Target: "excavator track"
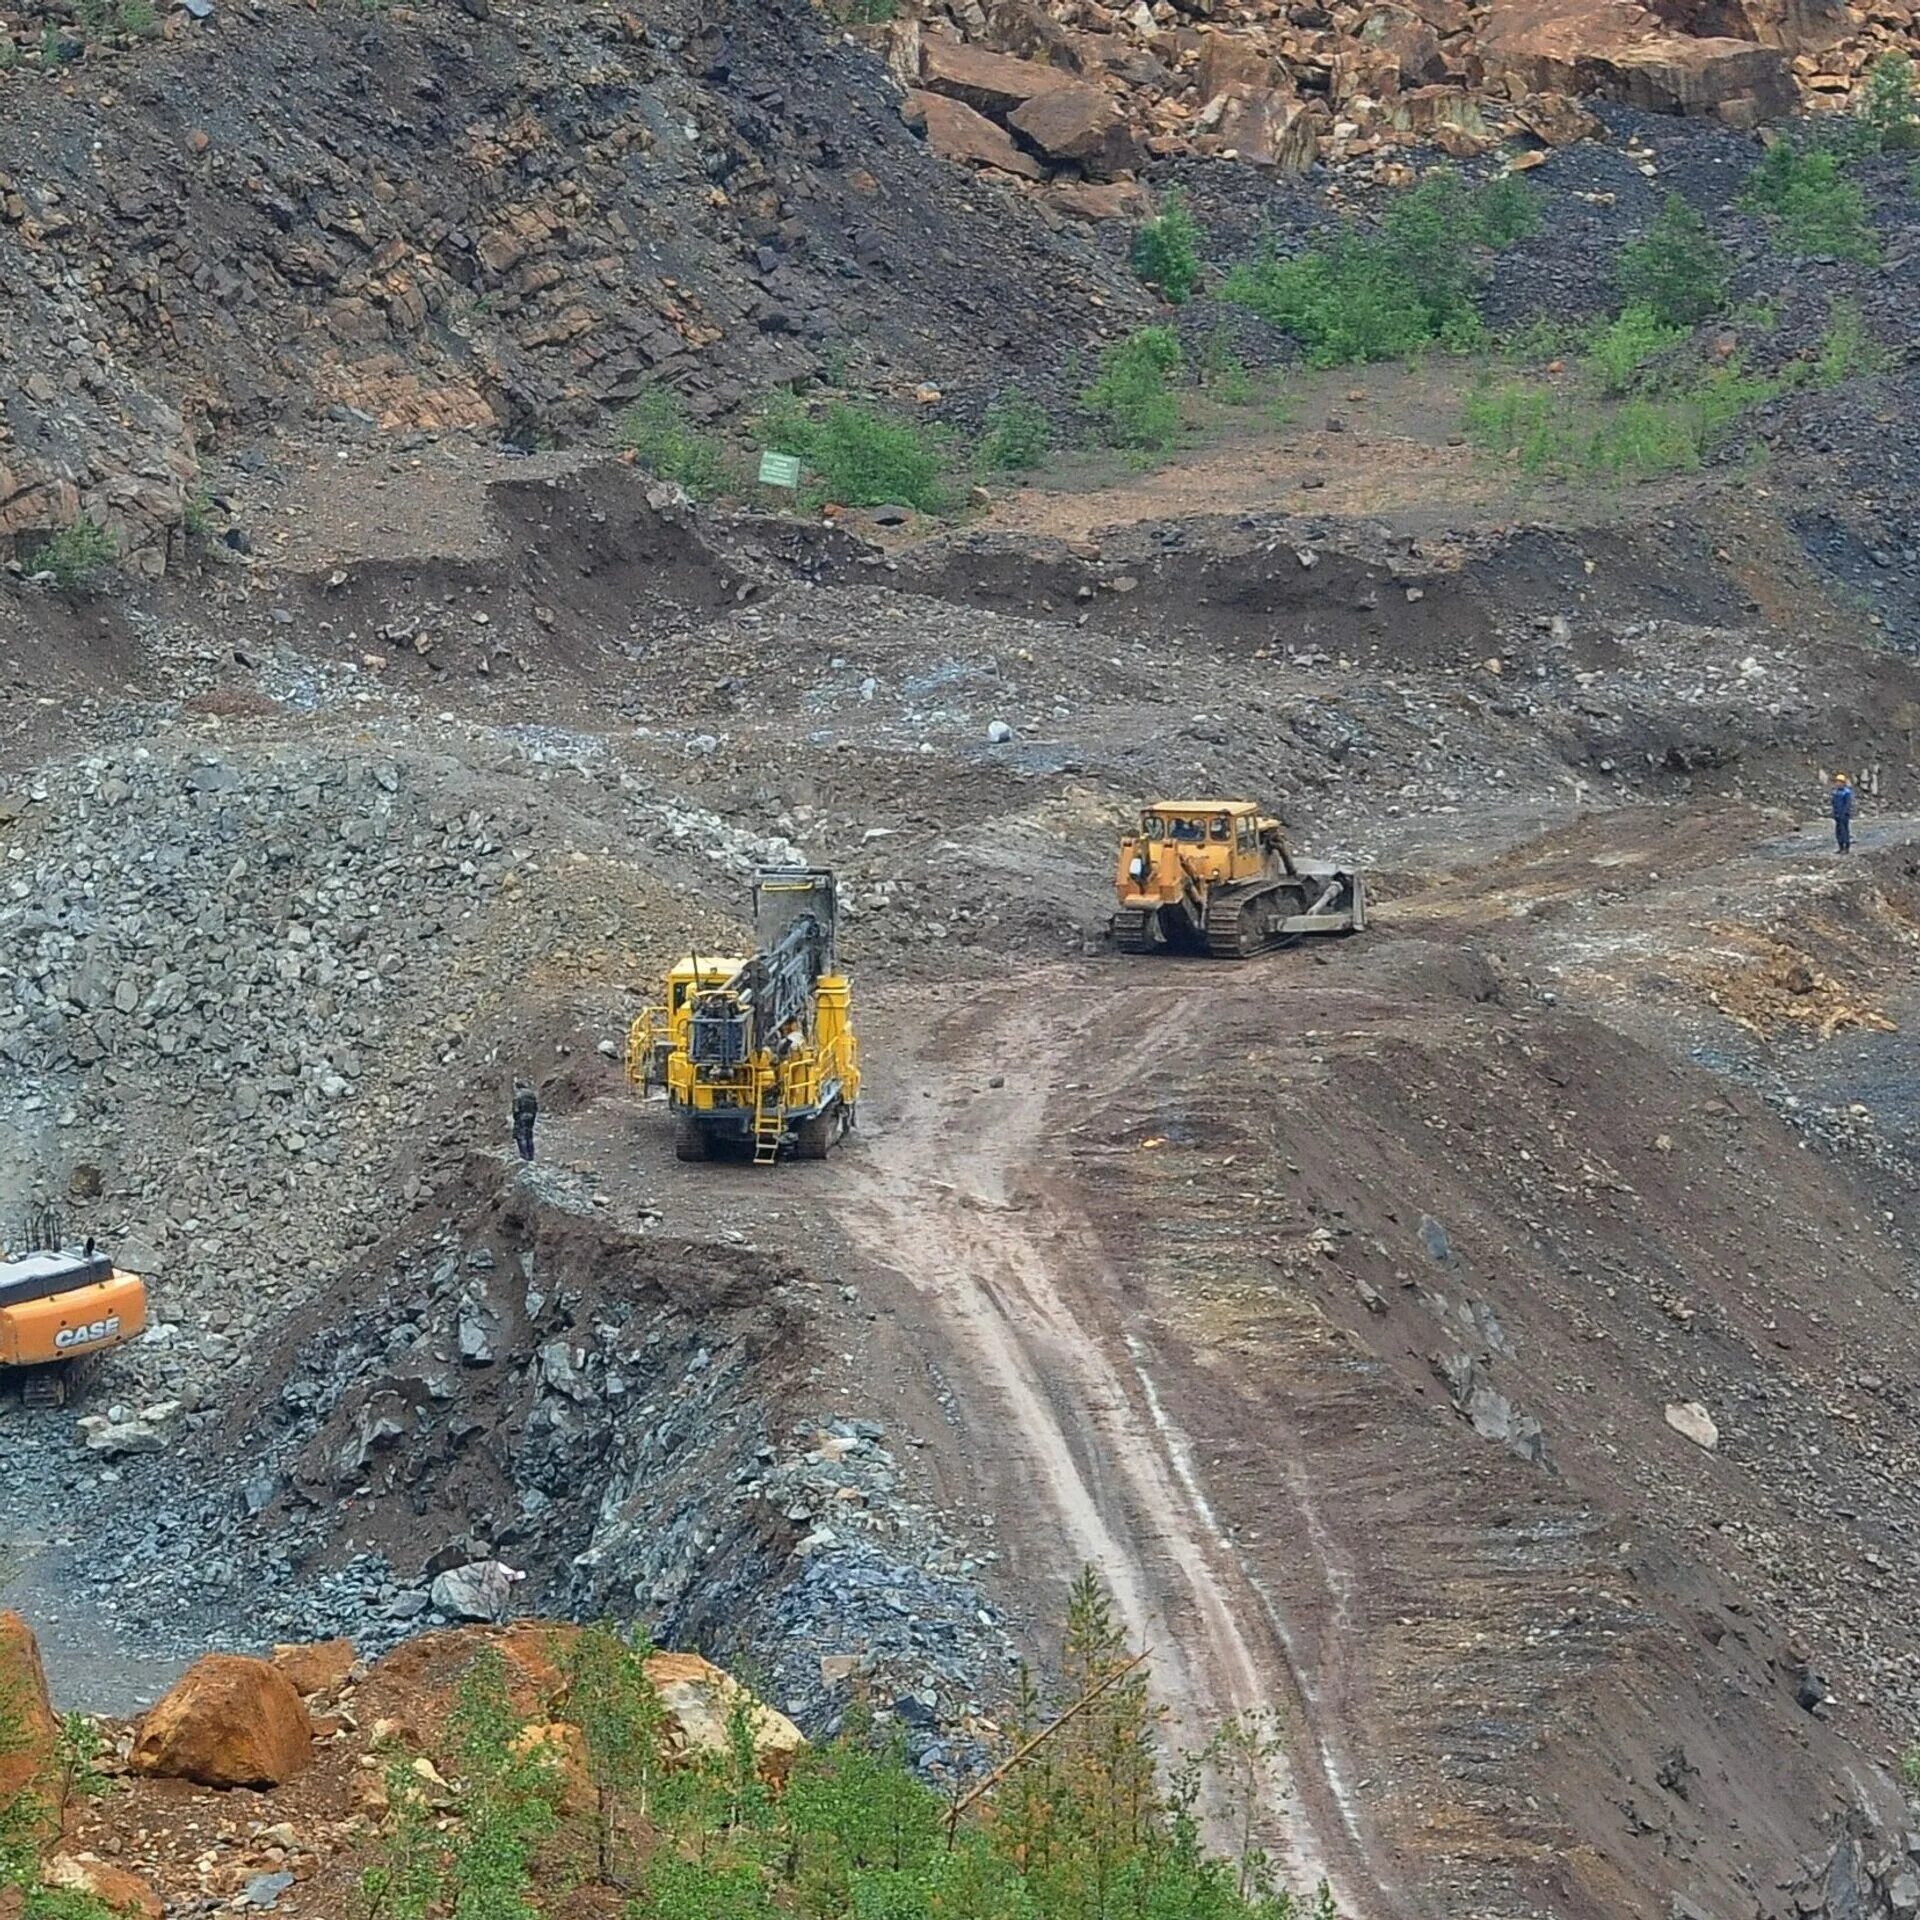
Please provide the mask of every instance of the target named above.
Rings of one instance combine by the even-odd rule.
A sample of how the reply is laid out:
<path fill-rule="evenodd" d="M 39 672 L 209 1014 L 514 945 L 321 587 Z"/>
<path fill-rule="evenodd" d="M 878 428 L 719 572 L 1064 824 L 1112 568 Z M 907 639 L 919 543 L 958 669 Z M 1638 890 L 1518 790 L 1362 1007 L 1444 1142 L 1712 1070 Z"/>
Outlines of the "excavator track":
<path fill-rule="evenodd" d="M 1207 907 L 1203 931 L 1207 952 L 1213 958 L 1243 958 L 1297 944 L 1300 935 L 1266 931 L 1266 922 L 1305 910 L 1306 901 L 1297 887 L 1285 884 L 1252 888 L 1216 889 Z"/>
<path fill-rule="evenodd" d="M 65 1406 L 82 1390 L 98 1366 L 94 1360 L 78 1360 L 31 1367 L 23 1370 L 20 1379 L 22 1405 L 29 1409 L 52 1410 Z"/>
<path fill-rule="evenodd" d="M 1115 913 L 1111 924 L 1113 941 L 1117 950 L 1134 955 L 1154 952 L 1158 944 L 1155 935 L 1154 914 L 1148 910 L 1122 909 Z"/>

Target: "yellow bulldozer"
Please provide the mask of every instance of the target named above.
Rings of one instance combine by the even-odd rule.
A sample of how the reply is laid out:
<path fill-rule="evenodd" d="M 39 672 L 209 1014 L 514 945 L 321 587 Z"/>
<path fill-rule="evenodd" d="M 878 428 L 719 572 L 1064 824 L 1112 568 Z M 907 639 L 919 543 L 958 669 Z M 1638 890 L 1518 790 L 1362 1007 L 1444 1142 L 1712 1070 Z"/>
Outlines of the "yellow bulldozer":
<path fill-rule="evenodd" d="M 63 1246 L 49 1215 L 40 1214 L 27 1236 L 28 1250 L 10 1256 L 0 1255 L 0 1380 L 17 1381 L 27 1405 L 63 1406 L 99 1356 L 138 1337 L 147 1327 L 147 1295 L 141 1276 L 121 1270 L 89 1239 L 79 1248 Z"/>
<path fill-rule="evenodd" d="M 1358 871 L 1294 858 L 1285 844 L 1280 821 L 1262 815 L 1256 803 L 1244 800 L 1157 801 L 1144 809 L 1137 832 L 1122 839 L 1116 875 L 1118 906 L 1111 923 L 1113 942 L 1123 952 L 1142 954 L 1171 948 L 1236 959 L 1290 944 L 1305 936 L 1350 933 L 1366 925 L 1365 883 Z"/>
<path fill-rule="evenodd" d="M 727 1152 L 749 1154 L 756 1164 L 771 1164 L 784 1155 L 820 1160 L 853 1125 L 860 1082 L 859 1051 L 851 1015 L 850 984 L 837 966 L 835 876 L 825 869 L 783 868 L 761 870 L 752 888 L 758 949 L 750 958 L 686 955 L 668 973 L 665 1004 L 647 1010 L 631 1025 L 627 1053 L 627 1079 L 643 1093 L 663 1086 L 675 1118 L 677 1157 L 702 1161 Z"/>

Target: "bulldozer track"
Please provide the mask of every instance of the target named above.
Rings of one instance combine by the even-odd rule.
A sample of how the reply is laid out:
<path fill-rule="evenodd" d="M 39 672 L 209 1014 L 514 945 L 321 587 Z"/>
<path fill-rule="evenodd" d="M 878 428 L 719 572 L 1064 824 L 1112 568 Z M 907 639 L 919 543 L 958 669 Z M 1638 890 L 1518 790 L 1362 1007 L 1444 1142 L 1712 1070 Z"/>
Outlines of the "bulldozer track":
<path fill-rule="evenodd" d="M 1154 952 L 1157 944 L 1155 937 L 1152 914 L 1145 910 L 1122 909 L 1115 913 L 1112 922 L 1112 937 L 1116 949 L 1125 953 L 1141 954 Z"/>
<path fill-rule="evenodd" d="M 1262 935 L 1249 932 L 1257 910 L 1273 906 L 1279 897 L 1293 892 L 1299 899 L 1294 911 L 1303 911 L 1306 903 L 1296 888 L 1281 884 L 1253 889 L 1217 889 L 1208 904 L 1203 932 L 1208 954 L 1216 958 L 1243 958 L 1297 944 L 1300 935 L 1278 932 Z"/>

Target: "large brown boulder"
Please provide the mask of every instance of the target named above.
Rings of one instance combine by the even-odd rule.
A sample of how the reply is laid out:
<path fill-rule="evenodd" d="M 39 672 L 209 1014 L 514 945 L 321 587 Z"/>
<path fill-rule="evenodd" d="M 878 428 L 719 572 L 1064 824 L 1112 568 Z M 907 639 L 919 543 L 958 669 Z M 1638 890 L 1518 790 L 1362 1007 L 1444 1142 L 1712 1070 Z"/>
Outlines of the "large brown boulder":
<path fill-rule="evenodd" d="M 781 1780 L 807 1743 L 799 1728 L 785 1715 L 762 1702 L 729 1675 L 697 1654 L 655 1653 L 645 1660 L 645 1671 L 667 1713 L 675 1752 L 721 1756 L 730 1750 L 730 1720 L 737 1706 L 745 1708 L 757 1770 L 764 1779 Z"/>
<path fill-rule="evenodd" d="M 1695 37 L 1745 39 L 1793 53 L 1824 51 L 1841 42 L 1857 29 L 1846 0 L 1650 0 L 1664 26 Z"/>
<path fill-rule="evenodd" d="M 1276 78 L 1276 63 L 1265 43 L 1245 34 L 1217 31 L 1204 35 L 1196 73 L 1200 100 L 1204 105 L 1232 87 L 1260 90 L 1272 87 Z"/>
<path fill-rule="evenodd" d="M 1072 75 L 1049 66 L 956 41 L 927 36 L 921 44 L 921 85 L 926 91 L 956 99 L 986 115 L 1002 118 L 1038 96 L 1075 83 Z"/>
<path fill-rule="evenodd" d="M 279 1785 L 301 1771 L 311 1756 L 312 1729 L 306 1710 L 289 1679 L 266 1662 L 241 1656 L 211 1655 L 200 1660 L 144 1718 L 130 1761 L 137 1772 L 184 1779 L 215 1788 L 265 1788 Z"/>
<path fill-rule="evenodd" d="M 909 123 L 923 127 L 929 148 L 941 157 L 960 164 L 988 167 L 1029 179 L 1041 179 L 1044 171 L 1004 130 L 961 101 L 926 92 L 910 92 L 905 109 Z"/>
<path fill-rule="evenodd" d="M 1100 88 L 1077 81 L 1037 96 L 1009 116 L 1008 126 L 1050 163 L 1076 165 L 1089 177 L 1106 178 L 1135 164 L 1138 156 L 1131 130 L 1112 98 Z"/>
<path fill-rule="evenodd" d="M 284 1675 L 303 1699 L 337 1693 L 352 1674 L 357 1656 L 353 1643 L 345 1638 L 336 1638 L 321 1642 L 275 1645 L 271 1665 Z"/>
<path fill-rule="evenodd" d="M 1669 31 L 1656 13 L 1634 0 L 1493 0 L 1479 36 L 1489 76 L 1517 82 L 1529 92 L 1598 94 L 1657 111 L 1716 114 L 1742 123 L 1787 115 L 1798 102 L 1790 62 L 1782 49 L 1725 37 L 1694 38 Z"/>
<path fill-rule="evenodd" d="M 1147 190 L 1136 182 L 1095 183 L 1080 181 L 1065 181 L 1053 187 L 1045 203 L 1068 217 L 1091 224 L 1114 220 L 1142 221 L 1152 216 L 1153 206 Z"/>
<path fill-rule="evenodd" d="M 35 1636 L 18 1613 L 0 1612 L 0 1731 L 0 1807 L 16 1807 L 28 1816 L 28 1824 L 41 1826 L 44 1841 L 57 1836 L 62 1795 L 59 1759 L 59 1730 Z"/>
<path fill-rule="evenodd" d="M 46 1864 L 43 1877 L 45 1886 L 86 1896 L 116 1915 L 132 1916 L 134 1920 L 163 1920 L 165 1904 L 150 1884 L 131 1873 L 90 1853 L 75 1855 L 59 1853 Z"/>
<path fill-rule="evenodd" d="M 1663 112 L 1716 115 L 1743 125 L 1784 118 L 1795 111 L 1799 99 L 1789 59 L 1781 50 L 1729 39 L 1691 39 L 1669 34 L 1617 55 L 1606 65 L 1600 91 L 1640 108 Z"/>
<path fill-rule="evenodd" d="M 1225 94 L 1213 123 L 1213 145 L 1247 163 L 1291 176 L 1304 171 L 1316 159 L 1319 136 L 1327 124 L 1319 105 L 1309 106 L 1292 93 L 1273 89 L 1255 91 L 1236 88 Z"/>

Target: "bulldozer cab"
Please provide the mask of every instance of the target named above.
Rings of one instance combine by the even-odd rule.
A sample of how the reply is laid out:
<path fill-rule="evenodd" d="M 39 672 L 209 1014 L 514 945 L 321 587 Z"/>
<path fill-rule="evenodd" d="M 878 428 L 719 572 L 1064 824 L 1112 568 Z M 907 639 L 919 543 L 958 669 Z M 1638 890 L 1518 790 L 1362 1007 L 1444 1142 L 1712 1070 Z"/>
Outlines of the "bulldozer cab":
<path fill-rule="evenodd" d="M 1173 847 L 1190 868 L 1197 863 L 1214 879 L 1238 877 L 1258 868 L 1263 858 L 1262 823 L 1256 806 L 1248 802 L 1194 801 L 1156 803 L 1142 812 L 1140 838 L 1146 843 L 1150 865 L 1163 847 Z"/>

